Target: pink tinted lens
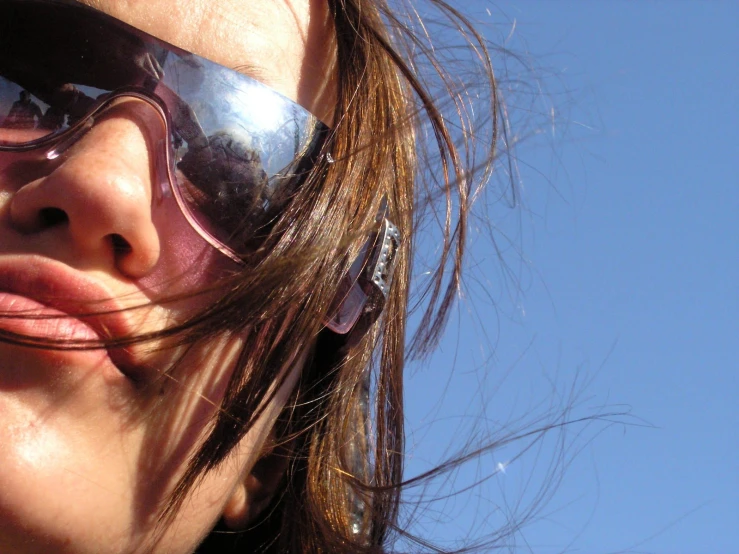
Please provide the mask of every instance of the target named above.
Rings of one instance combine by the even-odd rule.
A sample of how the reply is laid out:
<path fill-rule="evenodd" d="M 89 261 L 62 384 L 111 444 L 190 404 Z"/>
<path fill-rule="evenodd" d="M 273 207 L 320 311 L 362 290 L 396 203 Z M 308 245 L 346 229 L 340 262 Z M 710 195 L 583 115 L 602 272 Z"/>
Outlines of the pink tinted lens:
<path fill-rule="evenodd" d="M 348 291 L 343 297 L 335 310 L 331 319 L 326 323 L 326 327 L 338 334 L 347 334 L 355 325 L 362 314 L 366 305 L 368 298 L 356 281 L 355 281 Z M 347 275 L 344 280 L 348 281 L 350 279 Z"/>
<path fill-rule="evenodd" d="M 178 48 L 81 3 L 70 0 L 0 0 L 0 42 L 0 150 L 20 151 L 43 147 L 66 135 L 113 96 L 132 93 L 153 100 L 165 113 L 170 132 L 169 165 L 180 206 L 198 234 L 236 261 L 260 246 L 262 239 L 317 161 L 328 128 L 304 108 L 251 77 Z"/>

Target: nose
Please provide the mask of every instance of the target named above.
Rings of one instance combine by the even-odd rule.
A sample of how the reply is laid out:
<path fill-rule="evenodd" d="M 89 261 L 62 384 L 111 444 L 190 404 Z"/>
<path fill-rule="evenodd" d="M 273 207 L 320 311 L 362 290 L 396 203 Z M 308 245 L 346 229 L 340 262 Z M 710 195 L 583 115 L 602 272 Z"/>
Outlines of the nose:
<path fill-rule="evenodd" d="M 21 186 L 13 196 L 10 207 L 10 217 L 13 227 L 25 234 L 62 233 L 76 257 L 85 257 L 81 260 L 88 264 L 111 266 L 128 278 L 138 279 L 147 275 L 155 267 L 160 255 L 160 240 L 152 216 L 153 183 L 157 180 L 155 157 L 159 155 L 156 146 L 163 133 L 161 120 L 153 107 L 140 100 L 128 99 L 116 103 L 100 114 L 94 124 L 68 144 L 58 160 L 51 162 L 52 168 L 46 175 Z"/>

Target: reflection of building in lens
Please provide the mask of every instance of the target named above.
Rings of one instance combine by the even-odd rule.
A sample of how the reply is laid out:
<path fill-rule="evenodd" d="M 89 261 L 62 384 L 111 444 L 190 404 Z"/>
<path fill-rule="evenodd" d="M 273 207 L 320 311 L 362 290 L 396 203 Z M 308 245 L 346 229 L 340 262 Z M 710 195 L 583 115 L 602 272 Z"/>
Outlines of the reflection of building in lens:
<path fill-rule="evenodd" d="M 228 133 L 217 133 L 209 138 L 209 145 L 214 157 L 214 162 L 221 176 L 221 189 L 220 194 L 232 197 L 235 196 L 243 199 L 250 198 L 252 202 L 259 202 L 267 192 L 267 174 L 263 168 L 259 151 L 246 144 L 241 140 Z"/>
<path fill-rule="evenodd" d="M 48 130 L 55 131 L 63 127 L 66 115 L 63 109 L 57 106 L 53 105 L 48 108 L 39 122 L 39 127 Z"/>
<path fill-rule="evenodd" d="M 190 146 L 178 164 L 178 168 L 199 190 L 207 195 L 211 201 L 221 202 L 223 201 L 236 202 L 242 206 L 253 203 L 257 197 L 261 197 L 265 194 L 268 181 L 267 175 L 262 166 L 259 151 L 246 146 L 236 138 L 226 132 L 220 132 L 208 137 L 206 145 L 198 147 Z"/>
<path fill-rule="evenodd" d="M 3 127 L 17 129 L 33 129 L 37 126 L 37 122 L 41 120 L 43 116 L 42 112 L 38 105 L 32 101 L 30 93 L 26 90 L 22 90 L 17 101 L 13 104 L 2 124 Z"/>
<path fill-rule="evenodd" d="M 250 241 L 257 229 L 265 224 L 270 205 L 270 189 L 268 176 L 262 165 L 259 151 L 246 145 L 232 134 L 222 131 L 208 137 L 207 141 L 198 141 L 196 146 L 189 144 L 187 151 L 176 166 L 186 179 L 184 184 L 188 198 L 197 204 L 197 211 L 206 216 L 210 224 L 220 231 L 230 244 L 236 243 L 243 245 Z"/>
<path fill-rule="evenodd" d="M 95 100 L 78 89 L 72 83 L 65 83 L 57 88 L 50 96 L 49 102 L 50 106 L 45 114 L 41 124 L 45 128 L 51 130 L 57 130 L 65 126 L 65 116 L 66 118 L 66 128 L 73 125 L 85 116 L 95 103 Z"/>
<path fill-rule="evenodd" d="M 42 105 L 49 105 L 44 112 L 31 98 L 31 94 L 26 90 L 21 91 L 19 100 L 14 102 L 8 114 L 0 126 L 7 128 L 20 129 L 41 129 L 54 132 L 71 126 L 75 123 L 84 118 L 95 102 L 93 98 L 89 97 L 70 83 L 65 83 L 43 94 L 39 92 L 36 99 L 42 101 Z"/>

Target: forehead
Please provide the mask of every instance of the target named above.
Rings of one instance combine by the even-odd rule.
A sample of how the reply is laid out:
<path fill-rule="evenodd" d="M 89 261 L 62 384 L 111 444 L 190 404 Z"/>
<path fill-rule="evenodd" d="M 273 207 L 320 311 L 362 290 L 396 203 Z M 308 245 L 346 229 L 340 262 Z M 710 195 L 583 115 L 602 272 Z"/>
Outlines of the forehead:
<path fill-rule="evenodd" d="M 329 120 L 333 104 L 333 46 L 331 29 L 325 0 L 76 0 L 113 16 L 179 47 L 228 67 L 235 68 L 257 78 L 307 108 L 324 121 Z"/>

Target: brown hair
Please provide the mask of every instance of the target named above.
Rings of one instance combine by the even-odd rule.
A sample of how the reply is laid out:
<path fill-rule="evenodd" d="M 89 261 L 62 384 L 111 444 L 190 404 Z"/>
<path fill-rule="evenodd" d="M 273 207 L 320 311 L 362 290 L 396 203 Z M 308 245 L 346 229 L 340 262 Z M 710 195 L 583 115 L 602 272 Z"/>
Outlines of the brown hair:
<path fill-rule="evenodd" d="M 282 490 L 269 508 L 244 536 L 214 532 L 198 552 L 239 552 L 249 550 L 268 552 L 379 552 L 395 527 L 402 487 L 403 437 L 403 371 L 406 346 L 405 332 L 413 240 L 424 215 L 441 201 L 443 238 L 427 287 L 415 293 L 426 300 L 420 324 L 409 345 L 419 354 L 433 349 L 459 286 L 472 190 L 488 178 L 496 152 L 498 105 L 496 83 L 484 40 L 461 14 L 445 2 L 432 2 L 448 20 L 449 27 L 463 34 L 476 55 L 488 96 L 477 101 L 488 116 L 484 156 L 475 163 L 471 158 L 477 123 L 464 116 L 463 89 L 456 91 L 427 37 L 419 36 L 382 0 L 328 0 L 336 31 L 338 78 L 337 122 L 326 147 L 335 163 L 319 164 L 292 204 L 288 215 L 299 235 L 277 225 L 278 240 L 262 263 L 263 270 L 275 263 L 275 277 L 286 278 L 280 267 L 284 256 L 311 260 L 285 288 L 273 294 L 284 312 L 294 299 L 301 299 L 304 314 L 324 313 L 332 291 L 321 288 L 316 275 L 334 275 L 333 283 L 346 268 L 335 253 L 353 249 L 370 227 L 380 199 L 386 197 L 390 216 L 404 236 L 389 300 L 382 319 L 359 344 L 348 346 L 330 332 L 320 332 L 293 403 L 281 423 L 284 451 L 292 459 Z M 268 381 L 255 377 L 270 367 L 279 368 L 284 357 L 264 366 L 246 369 L 244 386 L 232 388 L 215 430 L 193 463 L 191 477 L 213 466 L 246 430 L 233 433 L 232 418 L 248 421 L 256 408 L 254 388 Z M 267 360 L 287 354 L 290 345 L 305 344 L 316 329 L 297 318 L 283 341 L 264 353 Z M 447 97 L 445 106 L 418 74 L 420 62 L 430 66 Z M 462 127 L 455 134 L 442 113 L 442 107 L 456 116 Z M 364 405 L 370 375 L 372 380 L 371 417 Z M 438 173 L 436 180 L 420 180 L 430 164 Z M 295 291 L 295 283 L 307 283 L 304 290 Z M 305 256 L 306 252 L 321 253 L 318 257 Z M 430 150 L 424 142 L 430 136 Z"/>

